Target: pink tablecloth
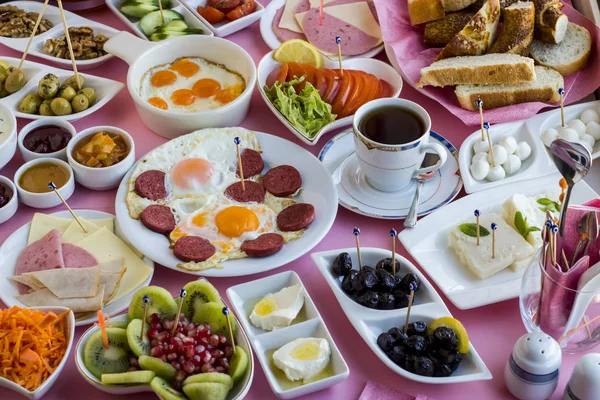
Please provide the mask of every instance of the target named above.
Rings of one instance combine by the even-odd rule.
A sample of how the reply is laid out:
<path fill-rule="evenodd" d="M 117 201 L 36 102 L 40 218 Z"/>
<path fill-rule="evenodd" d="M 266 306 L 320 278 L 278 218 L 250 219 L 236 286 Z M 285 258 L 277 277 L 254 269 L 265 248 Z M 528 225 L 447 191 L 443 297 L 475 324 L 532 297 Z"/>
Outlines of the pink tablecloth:
<path fill-rule="evenodd" d="M 364 343 L 343 313 L 330 289 L 307 254 L 301 258 L 277 270 L 249 277 L 213 279 L 212 283 L 224 294 L 228 287 L 292 268 L 299 274 L 326 322 L 332 335 L 350 368 L 351 374 L 347 380 L 329 389 L 304 397 L 312 399 L 357 399 L 369 379 L 414 396 L 421 394 L 438 400 L 455 399 L 493 399 L 512 398 L 503 385 L 503 370 L 514 342 L 526 331 L 522 324 L 516 299 L 468 311 L 459 311 L 445 299 L 452 314 L 462 321 L 469 333 L 470 339 L 494 376 L 494 380 L 452 385 L 424 385 L 400 377 L 387 368 Z M 139 119 L 127 91 L 123 90 L 118 96 L 97 113 L 73 124 L 79 130 L 100 125 L 114 125 L 126 130 L 136 139 L 137 158 L 165 141 L 146 128 Z M 320 251 L 352 246 L 354 242 L 352 227 L 361 226 L 361 246 L 389 247 L 389 228 L 402 229 L 402 221 L 383 221 L 360 216 L 340 207 L 336 221 L 329 235 L 313 250 Z M 458 148 L 463 139 L 473 131 L 436 103 L 406 85 L 401 96 L 419 103 L 431 113 L 434 129 L 446 137 Z M 71 359 L 56 383 L 46 396 L 46 400 L 101 400 L 115 397 L 95 389 L 83 380 Z M 296 140 L 271 113 L 255 90 L 249 115 L 241 126 L 274 134 L 296 142 L 316 155 L 329 136 L 325 136 L 320 146 L 309 147 Z M 78 186 L 77 191 L 69 201 L 71 207 L 79 209 L 95 209 L 114 213 L 114 191 L 94 192 Z M 251 27 L 227 38 L 241 45 L 249 51 L 256 63 L 269 51 L 261 37 L 258 22 Z M 157 267 L 152 284 L 163 286 L 175 293 L 193 277 L 168 269 Z M 256 368 L 251 390 L 246 398 L 252 400 L 275 398 L 255 357 Z M 0 226 L 0 244 L 18 227 L 30 221 L 35 210 L 21 204 L 18 212 L 10 221 Z M 120 59 L 114 59 L 89 73 L 125 82 L 127 67 Z M 106 8 L 83 15 L 89 18 L 119 29 L 127 28 Z M 559 399 L 578 356 L 564 356 L 559 385 L 553 398 Z M 22 157 L 18 154 L 0 173 L 12 178 L 18 166 L 22 164 Z M 22 398 L 5 389 L 0 388 L 0 400 L 16 400 Z M 0 56 L 21 57 L 20 53 L 0 46 Z M 127 396 L 127 400 L 141 400 L 151 398 L 148 393 Z M 76 330 L 76 341 L 86 328 L 82 327 Z M 401 254 L 408 257 L 406 250 L 396 246 Z M 62 211 L 61 206 L 48 212 Z M 24 126 L 25 121 L 20 120 L 19 127 Z M 43 62 L 32 57 L 32 61 Z"/>

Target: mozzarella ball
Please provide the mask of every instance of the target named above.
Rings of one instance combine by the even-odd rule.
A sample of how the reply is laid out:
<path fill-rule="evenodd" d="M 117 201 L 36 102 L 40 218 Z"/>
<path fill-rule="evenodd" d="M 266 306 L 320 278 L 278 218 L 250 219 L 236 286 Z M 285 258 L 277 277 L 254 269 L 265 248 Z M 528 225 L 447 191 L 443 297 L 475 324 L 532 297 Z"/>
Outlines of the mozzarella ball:
<path fill-rule="evenodd" d="M 599 123 L 595 121 L 590 121 L 586 126 L 586 133 L 587 133 L 594 137 L 595 140 L 600 140 L 600 123 Z"/>
<path fill-rule="evenodd" d="M 472 163 L 474 163 L 478 161 L 486 161 L 487 163 L 488 155 L 486 152 L 483 152 L 475 154 L 472 159 Z"/>
<path fill-rule="evenodd" d="M 580 138 L 586 133 L 586 127 L 585 123 L 578 119 L 571 121 L 566 125 L 570 128 L 576 131 Z"/>
<path fill-rule="evenodd" d="M 489 145 L 487 141 L 487 140 L 482 141 L 477 139 L 473 147 L 473 149 L 475 154 L 483 152 L 488 152 L 489 150 Z"/>
<path fill-rule="evenodd" d="M 487 175 L 487 180 L 492 181 L 497 181 L 505 178 L 506 174 L 506 173 L 502 166 L 501 165 L 497 165 L 495 166 L 491 166 Z"/>
<path fill-rule="evenodd" d="M 493 148 L 494 160 L 492 160 L 491 152 L 488 157 L 488 162 L 492 165 L 494 161 L 498 165 L 503 164 L 507 159 L 508 158 L 508 154 L 506 150 L 503 146 L 499 145 L 494 145 Z"/>
<path fill-rule="evenodd" d="M 558 139 L 559 133 L 556 129 L 552 128 L 549 129 L 542 133 L 541 138 L 544 144 L 548 147 L 550 147 L 552 142 L 557 139 Z"/>
<path fill-rule="evenodd" d="M 521 162 L 520 158 L 516 155 L 513 154 L 508 156 L 508 158 L 505 163 L 502 164 L 502 166 L 505 171 L 507 175 L 511 175 L 515 173 L 519 170 L 521 166 Z"/>
<path fill-rule="evenodd" d="M 580 118 L 583 123 L 587 125 L 589 122 L 594 121 L 598 123 L 600 123 L 600 117 L 598 113 L 595 110 L 591 109 L 587 109 L 581 114 Z"/>
<path fill-rule="evenodd" d="M 503 146 L 506 150 L 509 155 L 514 153 L 517 148 L 517 142 L 515 138 L 511 136 L 506 136 L 500 140 L 499 144 Z"/>
<path fill-rule="evenodd" d="M 595 143 L 595 139 L 592 135 L 588 134 L 584 134 L 582 138 L 580 139 L 580 143 L 587 146 L 590 150 L 592 149 Z"/>
<path fill-rule="evenodd" d="M 485 161 L 484 160 L 480 160 L 475 162 L 471 165 L 470 170 L 472 175 L 475 180 L 482 180 L 486 178 L 490 169 L 490 165 Z"/>
<path fill-rule="evenodd" d="M 574 130 L 570 128 L 559 128 L 559 137 L 557 138 L 571 142 L 577 142 L 579 141 L 579 137 L 578 133 Z"/>
<path fill-rule="evenodd" d="M 520 159 L 518 160 L 523 161 L 529 157 L 531 153 L 531 148 L 530 146 L 527 142 L 523 141 L 518 143 L 517 150 L 516 148 L 515 155 Z"/>

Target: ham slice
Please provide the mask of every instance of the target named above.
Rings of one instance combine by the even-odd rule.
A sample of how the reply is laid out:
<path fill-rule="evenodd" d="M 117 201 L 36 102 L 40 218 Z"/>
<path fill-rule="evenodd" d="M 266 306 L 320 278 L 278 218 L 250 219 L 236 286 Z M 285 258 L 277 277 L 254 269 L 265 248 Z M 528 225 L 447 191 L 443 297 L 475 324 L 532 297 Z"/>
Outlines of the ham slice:
<path fill-rule="evenodd" d="M 65 268 L 85 268 L 94 266 L 98 265 L 97 259 L 91 254 L 87 251 L 76 245 L 68 243 L 64 243 L 62 246 L 62 252 L 64 263 Z"/>
<path fill-rule="evenodd" d="M 14 275 L 20 275 L 26 273 L 58 268 L 64 268 L 65 264 L 63 258 L 60 233 L 59 229 L 53 229 L 44 236 L 26 247 L 21 253 L 17 261 Z M 19 292 L 23 294 L 28 292 L 28 287 L 19 283 Z"/>

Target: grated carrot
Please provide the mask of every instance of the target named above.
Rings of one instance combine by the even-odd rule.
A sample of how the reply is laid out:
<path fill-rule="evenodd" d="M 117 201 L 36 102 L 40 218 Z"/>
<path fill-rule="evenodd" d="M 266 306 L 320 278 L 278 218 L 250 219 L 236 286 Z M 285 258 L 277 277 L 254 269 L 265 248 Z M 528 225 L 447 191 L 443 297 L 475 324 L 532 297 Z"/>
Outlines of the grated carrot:
<path fill-rule="evenodd" d="M 65 354 L 68 345 L 67 328 L 65 317 L 67 313 L 63 313 L 59 315 L 26 308 L 14 307 L 0 311 L 0 377 L 8 379 L 22 386 L 29 391 L 34 391 L 42 384 L 59 365 Z"/>

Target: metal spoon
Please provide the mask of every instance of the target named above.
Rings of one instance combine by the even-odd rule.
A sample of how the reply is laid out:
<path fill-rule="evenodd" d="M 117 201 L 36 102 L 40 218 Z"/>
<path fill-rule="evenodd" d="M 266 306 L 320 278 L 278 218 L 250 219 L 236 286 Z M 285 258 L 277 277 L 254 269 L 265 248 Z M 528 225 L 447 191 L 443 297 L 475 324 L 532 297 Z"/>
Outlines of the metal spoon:
<path fill-rule="evenodd" d="M 550 148 L 553 160 L 558 170 L 567 183 L 567 190 L 562 204 L 559 228 L 559 234 L 562 238 L 566 220 L 566 216 L 571 193 L 573 186 L 587 175 L 592 164 L 591 154 L 587 148 L 580 144 L 566 141 L 561 139 L 557 139 L 552 143 Z"/>
<path fill-rule="evenodd" d="M 582 215 L 579 220 L 577 226 L 577 230 L 580 235 L 580 238 L 577 244 L 572 256 L 570 265 L 574 265 L 575 262 L 579 259 L 579 255 L 581 250 L 584 243 L 589 242 L 589 238 L 590 224 L 593 223 L 590 219 L 595 219 L 596 225 L 597 228 L 597 221 L 595 211 L 591 211 Z"/>
<path fill-rule="evenodd" d="M 417 210 L 420 198 L 421 190 L 424 183 L 425 182 L 432 179 L 438 171 L 437 169 L 426 173 L 420 174 L 416 176 L 417 182 L 417 186 L 415 194 L 408 214 L 405 219 L 404 224 L 405 227 L 411 228 L 415 226 L 417 222 Z M 438 154 L 434 153 L 426 153 L 420 168 L 426 168 L 435 165 L 440 162 L 440 158 Z"/>

